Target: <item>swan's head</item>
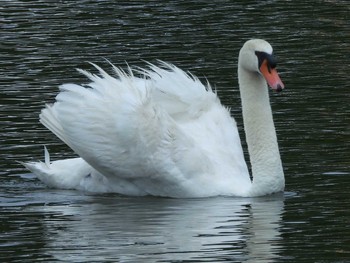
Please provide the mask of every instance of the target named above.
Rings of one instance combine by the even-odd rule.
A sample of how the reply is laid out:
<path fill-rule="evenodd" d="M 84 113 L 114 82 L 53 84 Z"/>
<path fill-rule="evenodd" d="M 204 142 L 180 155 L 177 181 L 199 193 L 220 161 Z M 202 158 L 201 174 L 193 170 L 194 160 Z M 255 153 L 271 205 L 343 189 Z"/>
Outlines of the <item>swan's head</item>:
<path fill-rule="evenodd" d="M 243 46 L 240 51 L 239 58 L 239 65 L 244 69 L 250 72 L 255 72 L 262 75 L 265 79 L 268 84 L 273 90 L 280 91 L 285 87 L 279 76 L 276 69 L 276 60 L 273 54 L 273 50 L 271 46 L 267 41 L 259 39 L 253 39 L 246 42 Z"/>

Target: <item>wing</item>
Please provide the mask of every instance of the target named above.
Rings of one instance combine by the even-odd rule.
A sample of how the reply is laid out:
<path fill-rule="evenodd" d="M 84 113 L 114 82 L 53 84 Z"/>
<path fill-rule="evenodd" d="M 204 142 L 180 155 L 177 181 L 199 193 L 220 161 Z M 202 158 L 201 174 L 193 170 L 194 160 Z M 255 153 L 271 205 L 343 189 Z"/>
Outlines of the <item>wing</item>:
<path fill-rule="evenodd" d="M 175 195 L 185 196 L 196 188 L 201 188 L 198 195 L 206 196 L 213 188 L 213 176 L 226 173 L 225 178 L 229 175 L 226 169 L 232 168 L 230 164 L 220 168 L 220 159 L 237 162 L 237 156 L 231 154 L 225 157 L 227 144 L 240 144 L 237 131 L 232 134 L 226 134 L 235 129 L 235 123 L 230 117 L 228 111 L 221 106 L 215 93 L 209 88 L 201 84 L 199 80 L 170 65 L 166 65 L 167 70 L 152 66 L 150 71 L 146 71 L 143 78 L 135 77 L 130 69 L 128 74 L 114 67 L 118 78 L 113 78 L 100 68 L 96 66 L 100 73 L 100 77 L 81 70 L 93 82 L 85 86 L 70 84 L 62 85 L 53 105 L 49 105 L 41 112 L 40 121 L 94 168 L 108 178 L 118 177 L 132 181 L 151 194 L 162 195 Z M 230 125 L 220 126 L 228 120 Z M 216 119 L 216 113 L 223 117 Z M 217 128 L 221 129 L 218 135 Z M 238 156 L 243 156 L 241 152 Z"/>

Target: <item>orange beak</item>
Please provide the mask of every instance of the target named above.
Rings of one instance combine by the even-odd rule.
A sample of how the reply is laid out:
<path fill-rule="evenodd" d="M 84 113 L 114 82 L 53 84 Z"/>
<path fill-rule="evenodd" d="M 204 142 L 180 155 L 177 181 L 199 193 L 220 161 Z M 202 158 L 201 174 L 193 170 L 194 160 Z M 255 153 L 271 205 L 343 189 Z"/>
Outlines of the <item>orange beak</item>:
<path fill-rule="evenodd" d="M 272 89 L 278 92 L 282 91 L 284 89 L 284 85 L 279 76 L 277 72 L 276 68 L 271 68 L 266 58 L 261 65 L 260 67 L 260 71 L 261 73 L 264 77 L 266 81 L 271 88 Z"/>

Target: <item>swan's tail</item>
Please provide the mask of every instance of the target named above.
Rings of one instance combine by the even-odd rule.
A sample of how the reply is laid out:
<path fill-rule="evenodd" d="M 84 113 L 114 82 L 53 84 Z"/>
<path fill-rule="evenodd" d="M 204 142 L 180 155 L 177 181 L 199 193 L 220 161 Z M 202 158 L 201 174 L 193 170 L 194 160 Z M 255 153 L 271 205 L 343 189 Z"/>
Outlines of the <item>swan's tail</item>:
<path fill-rule="evenodd" d="M 46 184 L 51 187 L 55 187 L 55 186 L 50 179 L 49 181 L 48 178 L 52 177 L 52 171 L 50 161 L 50 156 L 48 151 L 46 147 L 44 147 L 44 150 L 45 162 L 40 162 L 42 161 L 36 162 L 18 162 L 20 163 L 29 170 L 33 173 L 42 181 Z"/>
<path fill-rule="evenodd" d="M 20 163 L 37 176 L 37 178 L 49 187 L 61 189 L 73 189 L 98 193 L 115 192 L 129 195 L 142 196 L 148 194 L 140 189 L 131 182 L 129 182 L 120 178 L 109 178 L 109 179 L 90 166 L 88 163 L 81 158 L 73 158 L 55 161 L 51 162 L 49 153 L 45 146 L 44 150 L 45 160 L 44 162 L 18 162 Z"/>
<path fill-rule="evenodd" d="M 53 162 L 50 161 L 50 155 L 46 147 L 44 148 L 45 162 L 19 162 L 36 175 L 38 179 L 48 186 L 52 188 L 67 189 L 88 190 L 96 192 L 108 192 L 108 184 L 105 178 L 95 170 L 81 158 L 73 158 L 55 161 Z M 89 189 L 92 185 L 94 189 Z"/>

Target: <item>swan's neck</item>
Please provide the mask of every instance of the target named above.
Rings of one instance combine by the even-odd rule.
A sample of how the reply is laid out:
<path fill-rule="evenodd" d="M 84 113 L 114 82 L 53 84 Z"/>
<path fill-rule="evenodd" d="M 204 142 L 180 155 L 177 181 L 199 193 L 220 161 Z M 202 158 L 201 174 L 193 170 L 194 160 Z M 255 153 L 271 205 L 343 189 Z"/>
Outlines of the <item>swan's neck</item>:
<path fill-rule="evenodd" d="M 250 159 L 252 167 L 253 179 L 252 186 L 248 195 L 253 196 L 264 195 L 284 190 L 284 176 L 273 119 L 270 105 L 267 85 L 263 77 L 259 74 L 254 72 L 250 72 L 240 67 L 239 66 L 238 71 L 244 126 Z"/>

